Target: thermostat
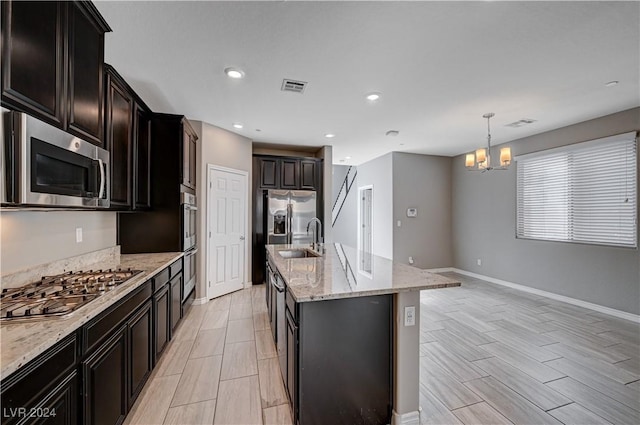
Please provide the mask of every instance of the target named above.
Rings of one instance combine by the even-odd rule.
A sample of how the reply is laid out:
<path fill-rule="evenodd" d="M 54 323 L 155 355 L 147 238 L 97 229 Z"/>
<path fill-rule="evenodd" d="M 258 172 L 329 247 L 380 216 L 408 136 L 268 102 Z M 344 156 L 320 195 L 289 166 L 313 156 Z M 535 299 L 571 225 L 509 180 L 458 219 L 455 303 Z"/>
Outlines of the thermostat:
<path fill-rule="evenodd" d="M 417 217 L 417 208 L 408 208 L 407 211 L 407 217 Z"/>

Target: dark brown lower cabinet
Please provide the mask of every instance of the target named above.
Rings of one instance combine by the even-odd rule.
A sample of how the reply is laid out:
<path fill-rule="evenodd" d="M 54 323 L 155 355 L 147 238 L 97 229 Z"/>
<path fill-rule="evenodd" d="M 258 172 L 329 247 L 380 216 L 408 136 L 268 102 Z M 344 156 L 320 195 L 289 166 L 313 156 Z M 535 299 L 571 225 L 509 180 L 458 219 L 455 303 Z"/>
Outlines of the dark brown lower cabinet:
<path fill-rule="evenodd" d="M 154 323 L 155 341 L 154 346 L 155 358 L 155 362 L 158 361 L 169 341 L 170 331 L 170 306 L 171 306 L 169 298 L 170 297 L 169 286 L 165 284 L 164 286 L 155 293 L 153 298 L 154 308 Z"/>
<path fill-rule="evenodd" d="M 181 321 L 183 269 L 180 259 L 141 285 L 115 304 L 29 363 L 3 380 L 0 386 L 0 403 L 2 407 L 1 425 L 45 424 L 76 425 L 120 425 L 138 397 L 149 377 L 157 359 L 166 347 L 171 337 L 171 330 Z M 173 279 L 167 279 L 173 273 Z"/>
<path fill-rule="evenodd" d="M 132 406 L 142 389 L 152 371 L 153 365 L 153 328 L 152 301 L 150 300 L 129 320 L 127 328 L 129 348 L 129 386 L 128 391 L 129 401 L 129 406 Z"/>
<path fill-rule="evenodd" d="M 291 313 L 286 308 L 286 316 L 287 330 L 286 337 L 287 341 L 286 345 L 287 349 L 287 369 L 286 388 L 291 403 L 292 411 L 292 417 L 297 418 L 297 381 L 298 375 L 297 371 L 298 351 L 298 327 Z"/>
<path fill-rule="evenodd" d="M 67 376 L 63 380 L 59 385 L 54 388 L 38 407 L 33 410 L 38 417 L 22 423 L 54 425 L 74 425 L 78 423 L 77 419 L 78 405 L 78 373 L 74 370 Z"/>
<path fill-rule="evenodd" d="M 76 333 L 67 337 L 14 373 L 2 380 L 1 389 L 2 425 L 41 423 L 51 423 L 56 424 L 77 423 L 78 392 L 77 375 L 78 347 Z"/>
<path fill-rule="evenodd" d="M 182 286 L 182 281 L 183 277 L 181 273 L 172 278 L 170 282 L 171 304 L 171 329 L 174 330 L 179 322 L 181 318 L 181 306 L 182 296 L 181 292 Z"/>
<path fill-rule="evenodd" d="M 127 411 L 127 326 L 122 326 L 112 337 L 102 344 L 94 354 L 82 362 L 82 370 L 84 378 L 83 392 L 84 400 L 84 424 L 99 425 L 119 425 L 124 421 Z"/>

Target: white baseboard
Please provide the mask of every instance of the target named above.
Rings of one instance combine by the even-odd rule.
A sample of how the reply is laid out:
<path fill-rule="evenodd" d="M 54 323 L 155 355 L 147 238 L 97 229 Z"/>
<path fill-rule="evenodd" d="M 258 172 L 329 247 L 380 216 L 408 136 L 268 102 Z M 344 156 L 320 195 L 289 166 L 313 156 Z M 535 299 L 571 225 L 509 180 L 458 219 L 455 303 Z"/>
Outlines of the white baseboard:
<path fill-rule="evenodd" d="M 201 297 L 203 298 L 198 298 L 194 299 L 193 303 L 191 304 L 195 305 L 199 305 L 204 304 L 208 302 L 208 299 L 205 297 Z"/>
<path fill-rule="evenodd" d="M 451 267 L 447 267 L 443 268 L 439 268 L 427 269 L 425 271 L 433 273 L 438 273 L 451 272 L 455 271 L 455 269 Z"/>
<path fill-rule="evenodd" d="M 427 271 L 437 270 L 452 271 L 464 275 L 487 281 L 493 283 L 530 293 L 542 296 L 559 301 L 589 309 L 633 322 L 640 323 L 640 315 L 637 315 L 619 310 L 569 297 L 542 290 L 487 276 L 455 268 L 448 268 L 446 269 L 432 269 Z"/>
<path fill-rule="evenodd" d="M 252 287 L 253 285 L 251 281 L 249 281 L 244 283 L 244 289 L 248 289 Z"/>
<path fill-rule="evenodd" d="M 414 411 L 402 414 L 399 414 L 394 410 L 392 414 L 392 418 L 391 425 L 420 425 L 420 418 L 419 411 Z"/>

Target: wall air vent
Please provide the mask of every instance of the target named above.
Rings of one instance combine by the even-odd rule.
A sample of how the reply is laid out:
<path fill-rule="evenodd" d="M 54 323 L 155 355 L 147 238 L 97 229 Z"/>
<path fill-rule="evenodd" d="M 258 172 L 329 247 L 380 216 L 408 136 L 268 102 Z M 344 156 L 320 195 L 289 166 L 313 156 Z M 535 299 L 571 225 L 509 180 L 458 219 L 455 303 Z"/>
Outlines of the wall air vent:
<path fill-rule="evenodd" d="M 530 119 L 525 119 L 527 118 L 505 125 L 507 127 L 517 128 L 536 122 L 536 120 Z"/>
<path fill-rule="evenodd" d="M 299 81 L 288 79 L 284 79 L 282 85 L 281 89 L 282 91 L 286 91 L 298 93 L 303 93 L 308 83 L 307 82 Z"/>

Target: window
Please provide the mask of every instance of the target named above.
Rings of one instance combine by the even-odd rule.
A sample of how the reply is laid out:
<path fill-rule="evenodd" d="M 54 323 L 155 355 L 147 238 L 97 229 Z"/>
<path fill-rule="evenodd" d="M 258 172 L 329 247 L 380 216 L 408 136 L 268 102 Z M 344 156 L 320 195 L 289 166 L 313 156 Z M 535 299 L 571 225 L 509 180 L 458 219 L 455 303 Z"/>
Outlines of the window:
<path fill-rule="evenodd" d="M 523 238 L 629 247 L 637 247 L 637 152 L 636 133 L 624 134 L 516 157 L 517 165 L 517 238 Z"/>

